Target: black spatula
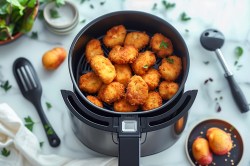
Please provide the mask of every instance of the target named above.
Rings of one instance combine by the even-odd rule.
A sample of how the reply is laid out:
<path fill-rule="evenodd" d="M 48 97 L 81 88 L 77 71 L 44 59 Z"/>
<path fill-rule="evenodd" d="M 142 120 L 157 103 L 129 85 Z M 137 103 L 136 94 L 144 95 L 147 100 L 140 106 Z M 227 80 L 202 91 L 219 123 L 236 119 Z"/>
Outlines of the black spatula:
<path fill-rule="evenodd" d="M 60 142 L 60 140 L 46 117 L 46 116 L 41 105 L 42 87 L 36 73 L 34 68 L 31 63 L 27 59 L 23 58 L 19 58 L 14 62 L 13 67 L 13 72 L 19 87 L 24 97 L 32 103 L 35 107 L 38 113 L 43 125 L 46 134 L 50 145 L 53 147 L 55 147 L 59 146 Z"/>

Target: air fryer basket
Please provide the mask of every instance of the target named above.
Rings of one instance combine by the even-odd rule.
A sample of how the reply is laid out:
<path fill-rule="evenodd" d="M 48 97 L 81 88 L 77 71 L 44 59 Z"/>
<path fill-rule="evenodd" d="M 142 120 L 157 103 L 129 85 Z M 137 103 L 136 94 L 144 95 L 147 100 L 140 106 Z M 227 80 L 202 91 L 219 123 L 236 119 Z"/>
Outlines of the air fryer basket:
<path fill-rule="evenodd" d="M 71 46 L 69 53 L 69 69 L 74 89 L 74 93 L 67 91 L 61 91 L 66 104 L 70 108 L 72 113 L 84 123 L 104 131 L 117 132 L 119 139 L 119 166 L 126 165 L 134 166 L 139 165 L 140 150 L 140 140 L 141 132 L 145 132 L 154 131 L 169 126 L 185 115 L 193 103 L 197 92 L 196 90 L 184 92 L 184 87 L 188 74 L 190 64 L 188 51 L 185 43 L 181 36 L 176 29 L 164 20 L 148 13 L 133 11 L 121 11 L 107 14 L 94 20 L 84 27 L 75 38 Z M 178 78 L 179 88 L 178 92 L 169 100 L 164 102 L 161 107 L 148 111 L 140 111 L 128 113 L 114 112 L 111 107 L 107 105 L 103 108 L 98 107 L 91 103 L 85 96 L 86 94 L 81 91 L 78 86 L 78 80 L 81 74 L 85 73 L 90 70 L 90 66 L 86 61 L 84 54 L 86 44 L 93 38 L 101 39 L 111 27 L 121 24 L 124 25 L 128 31 L 144 31 L 150 35 L 157 33 L 161 33 L 171 39 L 174 47 L 174 53 L 182 59 L 183 68 L 180 77 Z M 103 45 L 103 49 L 106 56 L 110 50 Z M 159 65 L 161 59 L 158 59 L 155 68 Z M 126 128 L 127 126 L 133 127 L 128 130 Z M 127 154 L 128 148 L 130 153 Z"/>

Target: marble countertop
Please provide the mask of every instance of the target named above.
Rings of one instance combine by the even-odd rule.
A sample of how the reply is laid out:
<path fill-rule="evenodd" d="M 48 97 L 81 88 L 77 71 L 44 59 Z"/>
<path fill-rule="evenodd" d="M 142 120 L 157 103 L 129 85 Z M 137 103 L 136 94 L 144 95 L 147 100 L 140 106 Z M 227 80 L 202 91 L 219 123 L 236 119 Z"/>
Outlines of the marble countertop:
<path fill-rule="evenodd" d="M 198 95 L 190 111 L 189 117 L 186 128 L 178 142 L 168 149 L 160 153 L 150 156 L 141 158 L 141 162 L 143 166 L 158 166 L 167 165 L 186 166 L 190 165 L 185 153 L 185 141 L 189 132 L 196 123 L 206 118 L 218 118 L 226 120 L 236 127 L 241 134 L 244 142 L 244 152 L 241 164 L 243 166 L 250 166 L 250 144 L 249 140 L 250 136 L 250 112 L 242 114 L 234 101 L 227 82 L 224 76 L 224 72 L 216 57 L 215 53 L 204 50 L 200 44 L 199 38 L 201 33 L 208 28 L 215 28 L 223 32 L 226 38 L 224 45 L 221 49 L 230 68 L 234 74 L 236 81 L 242 89 L 248 102 L 250 103 L 250 79 L 249 75 L 250 67 L 250 24 L 249 20 L 250 10 L 250 1 L 246 0 L 206 0 L 202 1 L 196 0 L 183 0 L 173 1 L 177 5 L 172 9 L 165 10 L 160 0 L 136 0 L 102 0 L 90 1 L 72 0 L 79 10 L 80 21 L 87 20 L 83 23 L 79 23 L 71 34 L 64 36 L 59 36 L 54 34 L 47 30 L 43 21 L 37 19 L 31 31 L 38 32 L 38 40 L 30 39 L 31 32 L 12 43 L 0 47 L 0 80 L 3 81 L 9 80 L 12 87 L 7 93 L 0 89 L 0 103 L 8 103 L 22 119 L 30 115 L 35 122 L 33 132 L 44 144 L 42 150 L 45 154 L 56 154 L 73 158 L 82 159 L 103 156 L 89 149 L 80 143 L 74 135 L 71 129 L 68 111 L 60 93 L 60 89 L 72 90 L 72 85 L 68 69 L 67 59 L 56 71 L 46 71 L 43 67 L 41 61 L 44 52 L 57 46 L 61 46 L 69 50 L 72 41 L 81 28 L 94 19 L 104 14 L 115 11 L 124 10 L 138 10 L 148 12 L 164 19 L 173 25 L 180 33 L 183 37 L 189 49 L 191 64 L 189 75 L 186 84 L 185 90 L 198 89 Z M 57 148 L 51 148 L 48 143 L 43 131 L 40 119 L 32 104 L 22 96 L 12 73 L 12 63 L 19 57 L 25 57 L 31 61 L 35 68 L 41 81 L 43 89 L 42 104 L 45 110 L 46 115 L 57 132 L 62 141 L 61 145 Z M 237 46 L 243 47 L 244 52 L 237 65 L 234 64 L 237 59 L 234 51 Z M 185 12 L 191 17 L 190 21 L 184 22 L 180 21 L 180 13 Z M 52 109 L 46 109 L 46 102 L 51 103 Z M 205 80 L 212 78 L 213 81 L 204 84 Z M 154 3 L 158 3 L 156 9 L 152 10 Z M 218 113 L 218 107 L 222 108 Z M 101 6 L 100 2 L 105 2 Z"/>

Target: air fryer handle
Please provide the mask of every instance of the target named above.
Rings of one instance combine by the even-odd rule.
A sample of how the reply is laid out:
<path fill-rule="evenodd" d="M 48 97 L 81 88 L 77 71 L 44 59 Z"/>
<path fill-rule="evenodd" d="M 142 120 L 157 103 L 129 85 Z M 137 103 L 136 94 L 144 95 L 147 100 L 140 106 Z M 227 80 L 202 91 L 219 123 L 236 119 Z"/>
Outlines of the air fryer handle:
<path fill-rule="evenodd" d="M 119 141 L 119 166 L 139 166 L 140 164 L 140 154 L 141 150 L 140 145 L 141 147 L 140 139 L 141 135 L 140 126 L 140 117 L 139 119 L 137 115 L 132 116 L 128 116 L 122 115 L 119 119 L 118 135 Z"/>
<path fill-rule="evenodd" d="M 119 166 L 139 166 L 140 164 L 140 138 L 138 137 L 120 137 L 119 140 Z"/>
<path fill-rule="evenodd" d="M 164 128 L 173 124 L 177 121 L 182 117 L 187 114 L 187 113 L 191 107 L 196 97 L 198 91 L 196 90 L 191 90 L 184 93 L 181 98 L 176 105 L 169 110 L 168 109 L 165 113 L 155 116 L 146 118 L 146 124 L 147 124 L 142 130 L 142 132 L 148 132 L 158 130 Z M 173 115 L 174 113 L 175 115 L 173 118 L 169 119 L 170 116 Z"/>

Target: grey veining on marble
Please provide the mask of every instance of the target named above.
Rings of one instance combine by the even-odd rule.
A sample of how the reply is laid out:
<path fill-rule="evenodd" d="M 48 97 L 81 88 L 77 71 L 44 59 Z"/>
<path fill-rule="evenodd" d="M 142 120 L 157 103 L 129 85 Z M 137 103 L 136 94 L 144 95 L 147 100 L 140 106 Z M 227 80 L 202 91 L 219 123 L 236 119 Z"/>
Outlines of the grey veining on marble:
<path fill-rule="evenodd" d="M 38 32 L 38 40 L 30 39 L 29 37 L 30 33 L 10 44 L 4 46 L 0 46 L 0 81 L 4 81 L 8 80 L 13 87 L 6 93 L 0 88 L 0 103 L 5 102 L 11 106 L 22 119 L 28 116 L 32 117 L 36 123 L 33 131 L 40 140 L 45 142 L 42 151 L 46 154 L 53 153 L 77 159 L 85 159 L 103 155 L 95 152 L 82 145 L 73 134 L 67 109 L 61 95 L 60 89 L 72 90 L 72 84 L 68 69 L 67 59 L 57 70 L 51 72 L 44 70 L 41 61 L 42 56 L 44 52 L 57 46 L 61 46 L 69 50 L 71 43 L 78 32 L 92 20 L 104 14 L 115 11 L 124 10 L 138 10 L 150 13 L 158 16 L 164 19 L 173 25 L 180 33 L 183 37 L 188 47 L 191 61 L 189 76 L 185 86 L 185 90 L 198 89 L 198 94 L 194 104 L 190 110 L 187 126 L 182 136 L 177 143 L 165 151 L 148 157 L 143 157 L 141 161 L 143 166 L 161 166 L 165 165 L 186 166 L 190 165 L 186 156 L 184 147 L 187 136 L 193 126 L 202 119 L 211 118 L 220 118 L 230 122 L 237 128 L 243 137 L 245 149 L 242 161 L 240 166 L 250 165 L 250 144 L 249 140 L 250 136 L 250 113 L 241 114 L 233 99 L 227 82 L 224 77 L 224 73 L 216 57 L 215 53 L 204 50 L 199 42 L 200 35 L 206 28 L 216 28 L 223 32 L 226 38 L 224 45 L 221 49 L 230 68 L 233 72 L 236 80 L 239 84 L 245 94 L 248 101 L 250 103 L 250 23 L 249 19 L 250 13 L 250 0 L 184 0 L 168 1 L 177 3 L 175 7 L 168 10 L 164 9 L 161 0 L 106 0 L 104 5 L 100 5 L 101 0 L 91 1 L 86 1 L 82 4 L 77 0 L 72 1 L 79 9 L 80 20 L 86 20 L 85 23 L 79 23 L 75 30 L 70 34 L 66 36 L 60 36 L 53 34 L 47 30 L 42 20 L 37 20 L 32 30 Z M 33 106 L 27 100 L 23 98 L 12 74 L 12 64 L 17 57 L 26 57 L 31 61 L 35 68 L 41 81 L 43 89 L 42 103 L 48 118 L 62 140 L 62 144 L 58 148 L 54 149 L 50 147 L 42 130 L 39 118 Z M 233 65 L 237 59 L 234 53 L 234 49 L 238 46 L 242 47 L 244 51 L 243 55 L 238 61 L 238 65 Z M 192 19 L 187 22 L 180 22 L 180 14 L 185 11 Z M 50 102 L 53 107 L 49 110 L 46 109 L 45 102 Z M 157 2 L 157 10 L 152 10 L 153 4 Z M 212 78 L 212 81 L 204 83 L 208 78 Z M 218 107 L 221 107 L 221 111 L 217 113 Z M 90 8 L 91 3 L 95 8 Z"/>

